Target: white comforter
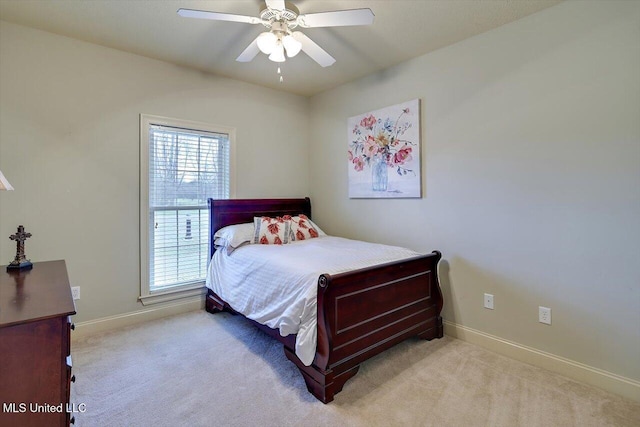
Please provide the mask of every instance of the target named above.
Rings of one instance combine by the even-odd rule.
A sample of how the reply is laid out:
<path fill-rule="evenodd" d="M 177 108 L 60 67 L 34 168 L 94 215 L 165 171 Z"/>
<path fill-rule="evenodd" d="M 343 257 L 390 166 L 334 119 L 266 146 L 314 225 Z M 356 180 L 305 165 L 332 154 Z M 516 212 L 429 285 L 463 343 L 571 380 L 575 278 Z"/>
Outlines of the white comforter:
<path fill-rule="evenodd" d="M 229 255 L 226 250 L 216 250 L 209 267 L 206 285 L 235 309 L 247 317 L 274 329 L 279 329 L 281 335 L 297 334 L 295 351 L 299 359 L 307 366 L 313 362 L 317 340 L 317 280 L 322 273 L 334 274 L 421 255 L 409 249 L 327 236 L 307 240 L 294 242 L 284 245 L 270 245 L 248 244 L 236 249 Z"/>

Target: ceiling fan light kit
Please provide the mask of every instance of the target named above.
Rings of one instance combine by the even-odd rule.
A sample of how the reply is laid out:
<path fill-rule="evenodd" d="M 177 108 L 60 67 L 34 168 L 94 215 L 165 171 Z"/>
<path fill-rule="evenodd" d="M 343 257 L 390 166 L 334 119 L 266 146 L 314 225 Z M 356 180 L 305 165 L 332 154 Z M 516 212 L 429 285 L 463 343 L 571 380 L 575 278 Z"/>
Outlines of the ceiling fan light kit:
<path fill-rule="evenodd" d="M 270 55 L 269 59 L 275 62 L 283 62 L 285 61 L 283 48 L 285 50 L 289 58 L 296 56 L 300 51 L 303 45 L 293 37 L 287 27 L 281 23 L 274 22 L 271 28 L 271 31 L 263 32 L 255 39 L 259 50 L 265 54 Z"/>
<path fill-rule="evenodd" d="M 285 52 L 287 57 L 294 58 L 301 50 L 321 66 L 326 67 L 335 63 L 335 59 L 303 33 L 299 31 L 291 32 L 298 26 L 305 28 L 368 25 L 373 24 L 374 14 L 370 9 L 359 9 L 301 14 L 295 6 L 282 0 L 265 0 L 266 7 L 257 17 L 187 9 L 180 9 L 176 12 L 182 17 L 265 25 L 268 30 L 258 35 L 254 40 L 238 57 L 235 61 L 244 62 L 250 62 L 261 51 L 272 61 L 280 63 L 286 61 Z"/>

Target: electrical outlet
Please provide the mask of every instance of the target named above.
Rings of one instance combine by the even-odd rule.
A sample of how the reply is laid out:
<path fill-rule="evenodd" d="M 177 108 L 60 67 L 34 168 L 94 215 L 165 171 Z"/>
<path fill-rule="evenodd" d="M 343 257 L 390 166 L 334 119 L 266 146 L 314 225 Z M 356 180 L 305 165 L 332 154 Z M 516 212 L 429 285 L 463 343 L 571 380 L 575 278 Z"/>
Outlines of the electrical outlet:
<path fill-rule="evenodd" d="M 551 309 L 547 307 L 539 306 L 539 322 L 542 323 L 546 324 L 551 325 Z"/>
<path fill-rule="evenodd" d="M 80 287 L 78 286 L 76 287 L 71 287 L 71 289 L 73 300 L 79 300 L 80 298 Z"/>
<path fill-rule="evenodd" d="M 485 308 L 493 310 L 494 308 L 494 295 L 486 293 L 484 295 L 484 306 Z"/>

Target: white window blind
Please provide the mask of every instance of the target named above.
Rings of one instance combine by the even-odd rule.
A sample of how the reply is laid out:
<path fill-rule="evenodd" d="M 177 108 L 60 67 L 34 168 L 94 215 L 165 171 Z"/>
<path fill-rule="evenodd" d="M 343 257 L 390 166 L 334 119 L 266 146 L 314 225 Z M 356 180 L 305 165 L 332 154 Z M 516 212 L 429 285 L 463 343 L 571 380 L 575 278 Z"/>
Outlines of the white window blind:
<path fill-rule="evenodd" d="M 207 198 L 230 198 L 230 134 L 220 133 L 149 123 L 148 130 L 148 276 L 150 292 L 164 291 L 169 288 L 205 281 L 208 259 L 208 215 Z"/>

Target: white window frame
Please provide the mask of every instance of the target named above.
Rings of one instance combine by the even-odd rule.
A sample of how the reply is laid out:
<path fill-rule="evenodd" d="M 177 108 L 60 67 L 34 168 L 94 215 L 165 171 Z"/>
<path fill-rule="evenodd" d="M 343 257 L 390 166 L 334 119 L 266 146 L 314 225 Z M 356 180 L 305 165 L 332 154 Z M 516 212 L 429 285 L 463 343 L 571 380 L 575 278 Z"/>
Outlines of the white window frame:
<path fill-rule="evenodd" d="M 229 138 L 230 145 L 229 150 L 229 198 L 235 198 L 235 128 L 224 126 L 145 114 L 140 114 L 140 121 L 140 263 L 140 295 L 139 300 L 145 305 L 166 302 L 183 298 L 196 297 L 200 298 L 206 291 L 204 281 L 197 282 L 152 292 L 150 288 L 149 231 L 149 135 L 150 126 L 155 125 L 165 126 L 190 130 L 227 134 Z"/>

